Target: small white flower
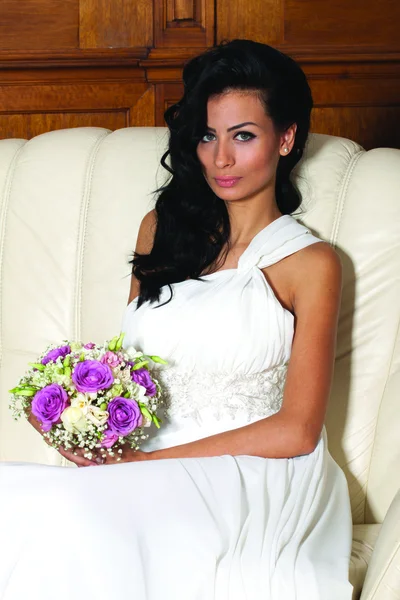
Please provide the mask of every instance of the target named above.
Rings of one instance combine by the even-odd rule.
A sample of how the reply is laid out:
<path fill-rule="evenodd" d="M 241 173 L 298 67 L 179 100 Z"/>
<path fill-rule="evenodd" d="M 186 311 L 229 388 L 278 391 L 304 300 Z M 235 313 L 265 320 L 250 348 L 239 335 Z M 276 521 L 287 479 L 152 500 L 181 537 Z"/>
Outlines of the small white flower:
<path fill-rule="evenodd" d="M 75 397 L 71 399 L 71 406 L 79 408 L 85 416 L 87 414 L 91 401 L 88 394 L 84 393 L 78 392 Z"/>
<path fill-rule="evenodd" d="M 129 347 L 124 349 L 124 352 L 127 354 L 130 359 L 134 359 L 143 355 L 143 353 L 138 351 L 132 346 Z"/>

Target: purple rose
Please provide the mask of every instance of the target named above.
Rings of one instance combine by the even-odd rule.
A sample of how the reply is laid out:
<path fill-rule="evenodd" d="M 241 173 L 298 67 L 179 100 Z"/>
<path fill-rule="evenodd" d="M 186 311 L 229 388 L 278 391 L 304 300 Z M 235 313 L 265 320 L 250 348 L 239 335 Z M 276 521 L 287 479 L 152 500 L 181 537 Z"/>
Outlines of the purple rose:
<path fill-rule="evenodd" d="M 136 370 L 132 371 L 131 376 L 131 380 L 142 386 L 146 389 L 146 395 L 150 397 L 154 396 L 157 390 L 156 386 L 153 382 L 147 369 L 141 368 Z"/>
<path fill-rule="evenodd" d="M 114 378 L 111 370 L 108 365 L 96 360 L 86 360 L 76 364 L 72 374 L 72 380 L 76 388 L 79 392 L 94 393 L 100 390 L 110 388 L 114 381 Z"/>
<path fill-rule="evenodd" d="M 119 436 L 125 436 L 131 433 L 135 429 L 142 424 L 142 415 L 139 407 L 136 401 L 134 400 L 121 397 L 116 397 L 108 403 L 107 411 L 109 412 L 108 427 L 113 433 Z"/>
<path fill-rule="evenodd" d="M 109 448 L 113 446 L 118 439 L 120 437 L 109 429 L 107 429 L 103 431 L 103 433 L 104 437 L 102 438 L 101 445 L 102 447 Z"/>
<path fill-rule="evenodd" d="M 41 422 L 43 431 L 46 432 L 50 430 L 53 424 L 58 422 L 62 413 L 66 408 L 68 400 L 68 396 L 63 387 L 58 384 L 54 383 L 44 387 L 36 393 L 33 399 L 31 407 L 32 412 L 39 422 Z"/>
<path fill-rule="evenodd" d="M 45 365 L 49 362 L 52 361 L 56 361 L 58 357 L 62 357 L 63 358 L 67 355 L 71 353 L 71 349 L 69 345 L 65 345 L 65 346 L 60 347 L 50 350 L 43 358 L 41 362 L 41 363 Z"/>

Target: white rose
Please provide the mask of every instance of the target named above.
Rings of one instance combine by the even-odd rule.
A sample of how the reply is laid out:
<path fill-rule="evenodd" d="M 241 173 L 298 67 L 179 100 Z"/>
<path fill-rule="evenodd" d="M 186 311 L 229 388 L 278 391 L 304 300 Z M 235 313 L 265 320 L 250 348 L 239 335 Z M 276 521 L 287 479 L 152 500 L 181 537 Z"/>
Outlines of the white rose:
<path fill-rule="evenodd" d="M 80 408 L 71 406 L 66 408 L 61 415 L 61 420 L 66 430 L 72 433 L 82 433 L 86 431 L 88 424 L 84 414 Z"/>
<path fill-rule="evenodd" d="M 100 426 L 105 424 L 108 420 L 109 414 L 106 410 L 102 410 L 98 407 L 94 406 L 90 406 L 86 416 L 88 420 L 96 426 Z"/>
<path fill-rule="evenodd" d="M 79 408 L 85 416 L 87 413 L 91 402 L 88 394 L 84 393 L 77 393 L 75 397 L 71 399 L 71 406 L 75 408 Z"/>

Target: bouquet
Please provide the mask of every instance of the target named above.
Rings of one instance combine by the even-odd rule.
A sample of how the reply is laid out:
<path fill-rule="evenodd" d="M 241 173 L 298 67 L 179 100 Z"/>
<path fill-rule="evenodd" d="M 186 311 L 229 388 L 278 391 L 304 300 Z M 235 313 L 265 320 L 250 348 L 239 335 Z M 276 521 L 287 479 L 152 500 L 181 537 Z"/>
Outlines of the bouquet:
<path fill-rule="evenodd" d="M 35 363 L 29 363 L 30 368 L 11 391 L 12 397 L 10 405 L 14 418 L 29 417 L 31 412 L 36 417 L 49 444 L 57 449 L 61 446 L 67 450 L 81 448 L 89 460 L 96 454 L 116 456 L 120 461 L 124 445 L 128 444 L 133 449 L 138 449 L 141 442 L 149 437 L 143 431 L 153 423 L 159 429 L 161 420 L 157 417 L 157 410 L 162 402 L 162 391 L 158 381 L 151 373 L 149 365 L 153 363 L 168 364 L 158 356 L 148 356 L 132 348 L 122 349 L 124 334 L 122 333 L 103 345 L 64 341 L 61 345 L 48 347 Z"/>

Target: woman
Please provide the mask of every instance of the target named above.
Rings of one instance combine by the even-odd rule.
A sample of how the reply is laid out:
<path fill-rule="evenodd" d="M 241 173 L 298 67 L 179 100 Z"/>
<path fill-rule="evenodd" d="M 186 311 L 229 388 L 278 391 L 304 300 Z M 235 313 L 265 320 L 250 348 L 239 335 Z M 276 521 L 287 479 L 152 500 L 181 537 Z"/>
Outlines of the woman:
<path fill-rule="evenodd" d="M 1 475 L 8 488 L 0 507 L 2 544 L 9 556 L 0 563 L 2 600 L 66 598 L 134 598 L 138 600 L 259 600 L 351 600 L 352 590 L 347 578 L 351 539 L 351 522 L 347 485 L 343 474 L 329 454 L 323 422 L 331 384 L 341 289 L 341 264 L 335 251 L 292 217 L 302 202 L 289 177 L 303 153 L 309 129 L 312 98 L 305 76 L 295 61 L 268 46 L 245 40 L 233 40 L 192 59 L 184 68 L 184 97 L 165 112 L 170 134 L 169 153 L 171 180 L 162 188 L 155 209 L 142 220 L 132 265 L 132 285 L 124 318 L 125 344 L 168 359 L 170 366 L 158 374 L 168 394 L 167 420 L 162 430 L 151 437 L 138 452 L 125 452 L 125 463 L 78 469 L 16 465 L 3 466 Z M 97 463 L 60 449 L 61 453 L 79 466 L 90 467 Z M 29 504 L 19 511 L 22 494 L 28 495 Z"/>

